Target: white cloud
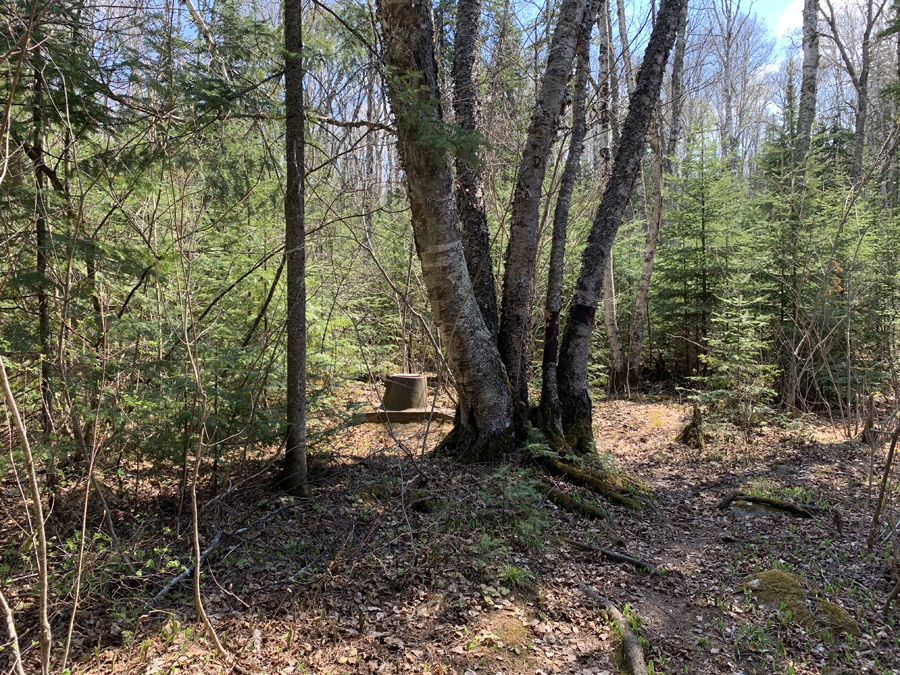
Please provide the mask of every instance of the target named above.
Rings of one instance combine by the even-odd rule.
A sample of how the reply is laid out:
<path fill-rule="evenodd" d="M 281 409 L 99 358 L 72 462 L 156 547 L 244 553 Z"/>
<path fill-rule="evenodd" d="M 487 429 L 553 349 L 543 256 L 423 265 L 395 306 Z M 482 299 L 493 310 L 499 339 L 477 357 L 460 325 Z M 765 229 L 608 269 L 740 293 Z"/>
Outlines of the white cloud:
<path fill-rule="evenodd" d="M 776 25 L 775 33 L 778 38 L 783 37 L 802 27 L 803 0 L 792 0 L 779 19 Z"/>

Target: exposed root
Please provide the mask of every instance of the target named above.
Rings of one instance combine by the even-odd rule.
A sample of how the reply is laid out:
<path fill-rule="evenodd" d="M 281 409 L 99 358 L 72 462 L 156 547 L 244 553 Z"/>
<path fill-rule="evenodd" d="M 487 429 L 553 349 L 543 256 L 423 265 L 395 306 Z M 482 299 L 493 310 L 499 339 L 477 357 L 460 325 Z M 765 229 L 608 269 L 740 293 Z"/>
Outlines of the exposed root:
<path fill-rule="evenodd" d="M 777 499 L 757 496 L 738 492 L 733 492 L 729 494 L 719 503 L 718 508 L 722 510 L 726 509 L 731 503 L 737 500 L 766 505 L 798 517 L 807 518 L 814 518 L 813 514 L 808 508 L 795 503 Z"/>
<path fill-rule="evenodd" d="M 579 580 L 578 585 L 582 592 L 593 600 L 603 605 L 610 616 L 615 622 L 621 636 L 626 666 L 632 675 L 649 675 L 644 659 L 643 653 L 637 638 L 631 630 L 627 620 L 611 601 L 601 596 L 591 588 Z"/>
<path fill-rule="evenodd" d="M 609 517 L 606 511 L 599 507 L 581 502 L 576 500 L 569 495 L 547 484 L 543 485 L 548 498 L 555 504 L 564 510 L 598 520 L 605 520 Z"/>
<path fill-rule="evenodd" d="M 588 488 L 600 495 L 611 503 L 626 507 L 633 510 L 641 510 L 641 504 L 636 500 L 623 494 L 610 482 L 602 478 L 575 468 L 551 457 L 545 457 L 540 460 L 541 465 L 551 473 L 564 478 L 575 484 Z"/>
<path fill-rule="evenodd" d="M 646 573 L 661 577 L 666 573 L 654 565 L 627 555 L 623 554 L 604 548 L 582 543 L 565 537 L 560 537 L 563 541 L 576 548 L 584 551 L 600 553 L 604 557 L 613 562 L 629 564 Z"/>

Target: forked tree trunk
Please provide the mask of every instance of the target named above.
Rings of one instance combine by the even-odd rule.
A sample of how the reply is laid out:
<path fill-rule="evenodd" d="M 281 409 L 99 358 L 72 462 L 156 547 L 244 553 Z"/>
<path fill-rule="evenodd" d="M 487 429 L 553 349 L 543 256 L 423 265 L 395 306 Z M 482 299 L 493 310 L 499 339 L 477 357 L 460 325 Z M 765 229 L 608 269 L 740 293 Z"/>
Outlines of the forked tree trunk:
<path fill-rule="evenodd" d="M 587 373 L 592 329 L 604 272 L 613 242 L 639 172 L 652 113 L 658 102 L 665 67 L 675 39 L 681 14 L 685 0 L 663 0 L 644 57 L 631 100 L 611 176 L 596 214 L 582 258 L 581 269 L 562 340 L 559 368 L 559 389 L 564 427 L 568 444 L 577 451 L 585 452 L 594 448 L 591 418 L 591 402 L 588 386 Z"/>
<path fill-rule="evenodd" d="M 542 364 L 542 386 L 538 425 L 545 433 L 554 447 L 562 447 L 564 440 L 556 376 L 559 330 L 559 318 L 561 306 L 566 236 L 571 200 L 584 146 L 587 125 L 586 116 L 587 85 L 590 78 L 590 36 L 595 13 L 590 10 L 585 13 L 579 44 L 572 105 L 572 129 L 566 162 L 561 179 L 554 214 L 548 277 L 545 317 L 544 346 Z"/>
<path fill-rule="evenodd" d="M 456 201 L 465 256 L 475 296 L 482 313 L 485 324 L 495 342 L 499 329 L 497 300 L 491 253 L 491 244 L 484 202 L 482 177 L 476 166 L 475 147 L 456 156 L 456 178 L 457 182 Z M 455 53 L 452 71 L 454 90 L 453 105 L 457 124 L 463 129 L 473 131 L 478 129 L 479 107 L 478 86 L 475 75 L 481 4 L 480 0 L 459 0 L 457 7 L 457 22 L 455 38 Z"/>
<path fill-rule="evenodd" d="M 579 33 L 586 7 L 586 0 L 562 0 L 558 23 L 552 38 L 546 67 L 521 158 L 511 206 L 508 247 L 506 251 L 499 339 L 500 354 L 506 366 L 516 399 L 518 419 L 524 419 L 527 408 L 530 353 L 530 312 L 540 204 L 547 163 L 566 99 L 567 83 L 571 70 Z"/>
<path fill-rule="evenodd" d="M 286 54 L 285 69 L 286 156 L 287 160 L 285 203 L 285 250 L 287 285 L 286 351 L 287 355 L 287 421 L 288 427 L 285 460 L 279 483 L 287 490 L 299 496 L 308 496 L 307 470 L 306 407 L 306 329 L 305 264 L 305 201 L 304 186 L 305 174 L 302 42 L 302 0 L 284 0 L 284 29 Z"/>
<path fill-rule="evenodd" d="M 385 64 L 393 75 L 388 80 L 388 94 L 396 121 L 401 164 L 405 173 L 416 247 L 431 308 L 447 349 L 447 361 L 456 380 L 459 405 L 456 426 L 442 443 L 443 449 L 455 452 L 464 460 L 497 460 L 508 454 L 513 442 L 512 399 L 506 372 L 473 293 L 459 232 L 459 223 L 454 198 L 450 158 L 428 141 L 434 134 L 442 132 L 443 123 L 437 65 L 434 50 L 434 31 L 431 4 L 423 0 L 386 0 L 378 4 L 378 15 L 383 34 Z"/>

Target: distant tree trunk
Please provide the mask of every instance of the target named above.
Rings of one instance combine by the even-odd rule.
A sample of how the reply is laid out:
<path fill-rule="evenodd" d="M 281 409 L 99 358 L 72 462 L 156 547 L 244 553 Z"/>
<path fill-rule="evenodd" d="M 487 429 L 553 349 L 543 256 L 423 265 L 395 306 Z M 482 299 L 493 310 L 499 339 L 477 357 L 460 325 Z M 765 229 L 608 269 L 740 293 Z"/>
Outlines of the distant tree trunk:
<path fill-rule="evenodd" d="M 456 177 L 457 183 L 456 200 L 466 261 L 475 296 L 492 339 L 496 341 L 499 328 L 498 310 L 491 252 L 491 242 L 484 202 L 482 177 L 476 166 L 475 149 L 471 148 L 458 154 L 456 158 Z M 475 76 L 481 5 L 480 0 L 459 0 L 457 7 L 457 23 L 455 37 L 455 53 L 452 71 L 454 87 L 454 110 L 457 124 L 464 130 L 477 131 L 479 124 L 479 107 L 478 84 Z"/>
<path fill-rule="evenodd" d="M 539 411 L 539 425 L 555 447 L 563 446 L 564 438 L 556 377 L 559 331 L 559 317 L 561 309 L 565 248 L 568 221 L 572 195 L 583 151 L 587 126 L 586 114 L 587 85 L 590 78 L 590 36 L 595 12 L 587 11 L 582 26 L 573 91 L 572 115 L 572 129 L 566 162 L 561 179 L 554 215 L 546 301 L 541 400 Z"/>
<path fill-rule="evenodd" d="M 630 50 L 629 40 L 627 32 L 625 7 L 624 0 L 617 0 L 617 17 L 619 34 L 626 80 L 626 90 L 630 96 L 634 90 L 635 82 L 633 72 Z"/>
<path fill-rule="evenodd" d="M 599 182 L 602 189 L 610 177 L 611 163 L 611 145 L 610 141 L 614 103 L 612 98 L 613 88 L 610 83 L 610 79 L 615 70 L 610 29 L 611 25 L 609 1 L 605 0 L 601 7 L 598 22 L 600 29 L 600 40 L 598 76 L 599 80 L 598 103 L 600 107 L 600 127 L 597 133 L 601 158 L 599 170 Z M 603 303 L 605 323 L 610 351 L 610 368 L 608 386 L 610 393 L 619 391 L 625 386 L 626 366 L 624 350 L 618 323 L 616 310 L 612 256 L 610 256 L 605 273 L 603 288 Z M 623 46 L 627 48 L 627 37 L 623 42 Z"/>
<path fill-rule="evenodd" d="M 685 4 L 680 19 L 676 43 L 674 50 L 671 77 L 671 118 L 670 131 L 667 143 L 666 156 L 664 162 L 665 173 L 674 174 L 674 161 L 680 139 L 683 124 L 682 115 L 684 100 L 684 82 L 683 78 L 686 47 L 686 31 L 688 18 L 687 5 Z"/>
<path fill-rule="evenodd" d="M 400 159 L 405 172 L 416 247 L 430 305 L 447 350 L 447 361 L 456 381 L 459 404 L 456 425 L 442 443 L 442 449 L 457 453 L 463 460 L 496 461 L 508 453 L 513 443 L 512 397 L 506 372 L 473 293 L 459 232 L 459 222 L 455 205 L 450 158 L 430 144 L 430 134 L 443 126 L 438 71 L 434 50 L 434 32 L 431 4 L 420 0 L 389 0 L 378 4 L 378 14 L 383 33 L 385 65 L 396 75 L 388 80 L 388 96 L 397 122 Z"/>
<path fill-rule="evenodd" d="M 819 59 L 818 31 L 817 27 L 818 17 L 818 0 L 805 0 L 803 12 L 803 64 L 800 100 L 798 114 L 797 135 L 794 147 L 793 160 L 795 167 L 801 167 L 806 160 L 810 147 L 812 126 L 815 118 L 817 87 L 817 75 Z"/>
<path fill-rule="evenodd" d="M 308 496 L 306 420 L 306 318 L 305 255 L 305 164 L 303 68 L 302 0 L 285 0 L 284 4 L 285 72 L 286 156 L 287 160 L 285 206 L 285 247 L 287 290 L 287 432 L 285 461 L 279 483 L 288 491 L 299 496 Z"/>
<path fill-rule="evenodd" d="M 857 69 L 847 47 L 839 33 L 836 13 L 831 0 L 825 0 L 827 11 L 821 10 L 831 30 L 831 36 L 837 47 L 857 94 L 857 102 L 855 114 L 854 152 L 851 175 L 854 185 L 858 186 L 862 176 L 862 168 L 866 137 L 866 128 L 868 113 L 868 82 L 871 66 L 871 47 L 872 33 L 887 4 L 886 0 L 882 0 L 876 5 L 874 0 L 866 0 L 866 23 L 859 47 L 860 67 Z M 853 51 L 856 52 L 856 45 L 852 45 Z"/>
<path fill-rule="evenodd" d="M 652 276 L 655 254 L 662 224 L 663 208 L 663 167 L 662 144 L 659 133 L 660 117 L 658 111 L 650 125 L 649 138 L 651 157 L 652 206 L 645 246 L 643 265 L 636 295 L 630 338 L 628 362 L 628 374 L 629 390 L 638 387 L 641 379 L 641 357 L 650 284 Z"/>
<path fill-rule="evenodd" d="M 624 345 L 617 319 L 617 309 L 615 299 L 615 287 L 613 257 L 611 250 L 604 271 L 603 284 L 603 305 L 605 326 L 610 350 L 610 368 L 607 389 L 610 394 L 615 394 L 626 389 L 627 385 L 627 362 L 625 356 Z"/>
<path fill-rule="evenodd" d="M 540 204 L 547 163 L 567 94 L 567 81 L 571 72 L 577 42 L 587 0 L 562 0 L 558 23 L 551 42 L 547 63 L 521 158 L 511 206 L 508 246 L 506 250 L 499 338 L 500 354 L 506 366 L 517 404 L 517 419 L 524 419 L 527 410 L 530 354 L 530 330 L 531 302 Z"/>
<path fill-rule="evenodd" d="M 675 39 L 683 6 L 686 0 L 662 0 L 655 25 L 648 43 L 624 125 L 611 176 L 596 214 L 582 258 L 581 269 L 562 340 L 559 369 L 559 388 L 564 428 L 569 446 L 584 453 L 594 447 L 591 421 L 591 401 L 588 387 L 587 372 L 593 323 L 609 254 L 639 171 L 651 117 L 658 101 L 665 67 Z"/>
<path fill-rule="evenodd" d="M 723 2 L 724 17 L 718 13 L 718 5 L 715 14 L 722 43 L 721 52 L 721 63 L 723 87 L 723 127 L 723 152 L 728 157 L 732 176 L 736 176 L 738 171 L 737 148 L 738 144 L 735 130 L 734 99 L 734 78 L 733 74 L 735 53 L 735 33 L 736 9 L 731 2 Z"/>
<path fill-rule="evenodd" d="M 49 297 L 47 291 L 47 273 L 48 263 L 47 254 L 49 239 L 45 186 L 44 167 L 43 74 L 44 63 L 39 46 L 35 51 L 33 102 L 33 130 L 34 136 L 31 154 L 33 158 L 37 214 L 35 222 L 37 287 L 40 355 L 40 388 L 42 404 L 41 425 L 44 442 L 49 439 L 53 426 L 53 395 L 51 382 L 53 358 L 51 353 Z"/>

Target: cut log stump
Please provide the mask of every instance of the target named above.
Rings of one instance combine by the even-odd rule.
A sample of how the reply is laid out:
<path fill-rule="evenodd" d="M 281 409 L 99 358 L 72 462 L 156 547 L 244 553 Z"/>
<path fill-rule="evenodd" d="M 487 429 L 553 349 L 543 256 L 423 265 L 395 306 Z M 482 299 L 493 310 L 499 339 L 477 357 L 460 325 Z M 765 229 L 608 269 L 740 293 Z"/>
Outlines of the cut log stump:
<path fill-rule="evenodd" d="M 405 373 L 389 375 L 385 382 L 385 390 L 382 400 L 382 406 L 365 413 L 365 421 L 370 422 L 377 422 L 397 424 L 431 420 L 437 422 L 453 422 L 454 412 L 448 409 L 430 407 L 427 400 L 427 378 L 425 374 Z"/>

